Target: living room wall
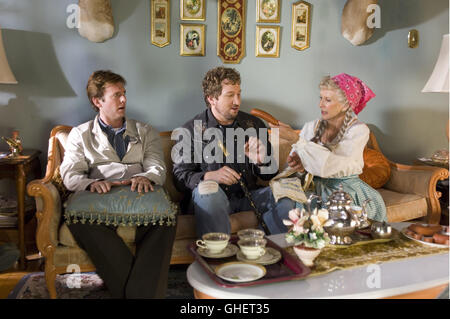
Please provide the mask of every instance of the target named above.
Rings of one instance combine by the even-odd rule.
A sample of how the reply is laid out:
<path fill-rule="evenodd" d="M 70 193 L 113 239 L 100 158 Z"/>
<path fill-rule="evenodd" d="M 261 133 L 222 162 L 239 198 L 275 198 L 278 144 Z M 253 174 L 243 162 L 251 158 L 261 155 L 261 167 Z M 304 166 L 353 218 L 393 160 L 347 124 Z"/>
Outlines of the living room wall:
<path fill-rule="evenodd" d="M 112 38 L 103 43 L 93 43 L 80 36 L 76 30 L 66 27 L 67 7 L 77 0 L 1 0 L 0 5 L 0 21 L 6 53 L 11 67 L 19 83 L 15 85 L 0 85 L 0 135 L 10 135 L 12 129 L 19 129 L 25 148 L 38 148 L 43 152 L 42 161 L 46 160 L 47 143 L 50 129 L 58 124 L 75 125 L 90 119 L 95 115 L 86 98 L 85 88 L 88 77 L 95 69 L 111 69 L 127 78 L 128 116 L 150 123 L 162 131 L 171 130 L 205 109 L 201 87 L 202 77 L 208 69 L 223 64 L 216 52 L 217 22 L 217 0 L 207 0 L 206 24 L 206 54 L 202 57 L 180 56 L 179 34 L 181 21 L 179 17 L 179 1 L 171 0 L 171 44 L 161 49 L 150 43 L 150 0 L 111 0 L 116 29 Z M 359 116 L 374 132 L 383 151 L 390 160 L 410 164 L 416 157 L 429 156 L 436 150 L 448 147 L 445 129 L 449 116 L 447 93 L 421 93 L 438 57 L 443 35 L 449 32 L 449 4 L 447 0 L 380 0 L 381 12 L 381 28 L 376 30 L 373 37 L 362 46 L 352 46 L 340 33 L 341 14 L 346 0 L 309 0 L 312 6 L 311 44 L 307 50 L 298 51 L 290 47 L 291 0 L 282 0 L 280 58 L 255 58 L 256 0 L 247 0 L 246 21 L 246 55 L 239 64 L 226 66 L 235 67 L 242 75 L 242 110 L 247 111 L 254 107 L 262 108 L 294 127 L 301 128 L 304 123 L 320 116 L 318 105 L 318 83 L 323 76 L 344 72 L 361 77 L 377 95 Z M 407 37 L 410 29 L 419 30 L 419 46 L 415 49 L 408 48 Z M 6 144 L 2 143 L 1 149 L 7 149 Z"/>

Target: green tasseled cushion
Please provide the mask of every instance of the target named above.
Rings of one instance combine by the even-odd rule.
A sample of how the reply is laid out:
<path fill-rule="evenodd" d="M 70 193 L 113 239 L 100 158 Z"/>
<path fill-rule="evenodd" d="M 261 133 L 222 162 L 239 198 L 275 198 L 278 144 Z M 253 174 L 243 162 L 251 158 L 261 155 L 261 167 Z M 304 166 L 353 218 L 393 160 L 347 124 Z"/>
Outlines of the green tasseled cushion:
<path fill-rule="evenodd" d="M 94 192 L 86 191 L 77 192 L 71 195 L 65 205 L 66 209 L 64 215 L 67 223 L 92 223 L 119 226 L 136 226 L 152 224 L 175 226 L 178 206 L 170 200 L 165 190 L 160 186 L 154 186 L 154 191 L 140 194 L 136 191 L 132 192 L 129 185 L 113 187 L 108 193 L 100 194 Z"/>

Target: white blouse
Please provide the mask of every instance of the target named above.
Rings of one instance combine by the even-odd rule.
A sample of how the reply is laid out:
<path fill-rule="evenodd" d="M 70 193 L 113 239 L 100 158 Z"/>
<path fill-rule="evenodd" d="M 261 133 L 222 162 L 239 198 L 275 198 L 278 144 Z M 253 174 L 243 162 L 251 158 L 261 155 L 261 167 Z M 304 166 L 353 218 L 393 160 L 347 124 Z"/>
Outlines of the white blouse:
<path fill-rule="evenodd" d="M 299 141 L 292 145 L 292 152 L 296 152 L 299 156 L 306 171 L 315 176 L 326 178 L 340 178 L 355 174 L 357 175 L 361 174 L 364 165 L 363 156 L 363 150 L 368 141 L 369 137 L 370 131 L 366 124 L 356 120 L 347 130 L 341 140 L 332 151 L 321 145 L 310 141 L 314 135 L 318 120 L 306 123 L 301 131 Z"/>

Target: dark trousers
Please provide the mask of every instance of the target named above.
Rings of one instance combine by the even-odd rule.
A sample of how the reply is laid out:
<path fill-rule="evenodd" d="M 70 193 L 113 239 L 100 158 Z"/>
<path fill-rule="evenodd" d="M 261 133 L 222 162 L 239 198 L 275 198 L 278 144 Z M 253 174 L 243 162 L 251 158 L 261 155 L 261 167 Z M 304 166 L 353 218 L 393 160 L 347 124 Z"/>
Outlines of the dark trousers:
<path fill-rule="evenodd" d="M 116 234 L 116 226 L 95 225 L 76 223 L 68 226 L 79 246 L 86 252 L 97 269 L 97 273 L 101 277 L 113 298 L 165 298 L 170 260 L 176 227 L 153 225 L 137 227 L 135 240 L 136 248 L 135 257 L 121 238 Z"/>

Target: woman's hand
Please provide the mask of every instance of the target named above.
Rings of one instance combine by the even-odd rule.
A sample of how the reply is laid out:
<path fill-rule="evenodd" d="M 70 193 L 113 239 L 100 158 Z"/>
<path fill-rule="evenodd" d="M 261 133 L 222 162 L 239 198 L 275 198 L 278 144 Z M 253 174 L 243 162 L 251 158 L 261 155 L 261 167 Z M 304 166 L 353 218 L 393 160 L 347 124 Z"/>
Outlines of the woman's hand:
<path fill-rule="evenodd" d="M 293 144 L 297 142 L 299 138 L 299 134 L 287 124 L 286 124 L 282 122 L 280 120 L 278 125 L 274 125 L 269 123 L 269 125 L 272 129 L 276 129 L 275 128 L 279 129 L 279 137 L 282 139 L 286 140 L 291 144 Z"/>
<path fill-rule="evenodd" d="M 287 161 L 287 163 L 291 169 L 296 171 L 299 172 L 304 172 L 305 170 L 305 169 L 298 154 L 295 152 L 292 153 L 292 154 L 288 156 Z"/>

